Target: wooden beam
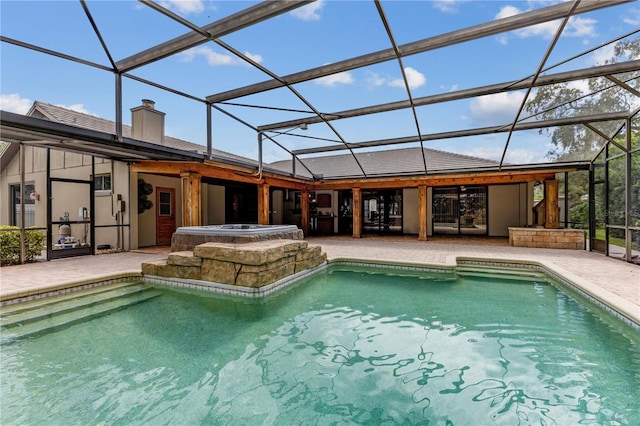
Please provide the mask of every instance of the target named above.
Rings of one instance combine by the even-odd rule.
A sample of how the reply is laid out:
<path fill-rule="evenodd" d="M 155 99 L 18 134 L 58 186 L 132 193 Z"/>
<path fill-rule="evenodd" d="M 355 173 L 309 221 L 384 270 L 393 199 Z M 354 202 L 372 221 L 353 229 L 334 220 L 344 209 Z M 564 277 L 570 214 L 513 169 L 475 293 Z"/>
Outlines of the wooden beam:
<path fill-rule="evenodd" d="M 544 180 L 545 217 L 544 228 L 555 229 L 560 228 L 559 221 L 558 190 L 558 180 L 552 179 Z"/>
<path fill-rule="evenodd" d="M 310 227 L 310 192 L 307 190 L 303 190 L 301 193 L 300 208 L 301 206 L 301 228 L 305 237 L 309 235 Z"/>
<path fill-rule="evenodd" d="M 362 231 L 362 214 L 361 210 L 362 206 L 361 188 L 353 188 L 353 203 L 352 207 L 353 217 L 353 238 L 360 238 Z"/>
<path fill-rule="evenodd" d="M 269 199 L 270 189 L 269 185 L 265 184 L 258 184 L 258 223 L 261 225 L 269 225 L 269 214 L 270 206 Z"/>
<path fill-rule="evenodd" d="M 204 177 L 230 181 L 254 184 L 265 183 L 271 186 L 297 190 L 301 190 L 308 186 L 309 181 L 303 179 L 284 176 L 280 176 L 270 173 L 263 173 L 261 178 L 255 174 L 255 170 L 249 168 L 243 169 L 236 166 L 225 165 L 221 163 L 207 162 L 203 163 L 183 162 L 147 161 L 140 161 L 131 165 L 131 170 L 135 172 L 179 176 L 183 173 L 196 173 Z"/>
<path fill-rule="evenodd" d="M 554 178 L 558 170 L 551 171 L 515 171 L 455 174 L 447 175 L 436 175 L 405 177 L 374 178 L 362 179 L 350 179 L 326 181 L 310 183 L 311 190 L 336 190 L 349 189 L 353 187 L 359 187 L 363 189 L 385 189 L 419 187 L 421 185 L 433 186 L 482 185 L 531 182 L 532 181 L 542 181 Z M 566 170 L 562 169 L 560 172 L 575 170 Z"/>
<path fill-rule="evenodd" d="M 427 185 L 421 185 L 418 187 L 419 191 L 419 195 L 418 200 L 419 204 L 418 209 L 419 233 L 418 239 L 421 241 L 427 241 Z"/>
<path fill-rule="evenodd" d="M 183 226 L 201 226 L 201 182 L 199 174 L 189 173 L 181 173 L 182 187 L 182 210 Z"/>
<path fill-rule="evenodd" d="M 254 184 L 266 184 L 270 186 L 300 191 L 305 190 L 313 191 L 322 190 L 345 190 L 357 187 L 364 189 L 388 189 L 418 187 L 422 185 L 432 186 L 483 185 L 530 182 L 535 181 L 543 181 L 555 178 L 556 173 L 575 171 L 576 167 L 549 170 L 549 169 L 518 171 L 497 171 L 418 176 L 331 180 L 314 182 L 307 180 L 264 172 L 261 179 L 255 174 L 256 170 L 218 162 L 208 161 L 204 163 L 185 162 L 145 161 L 139 161 L 131 166 L 131 171 L 179 176 L 183 173 L 196 173 L 209 178 Z"/>

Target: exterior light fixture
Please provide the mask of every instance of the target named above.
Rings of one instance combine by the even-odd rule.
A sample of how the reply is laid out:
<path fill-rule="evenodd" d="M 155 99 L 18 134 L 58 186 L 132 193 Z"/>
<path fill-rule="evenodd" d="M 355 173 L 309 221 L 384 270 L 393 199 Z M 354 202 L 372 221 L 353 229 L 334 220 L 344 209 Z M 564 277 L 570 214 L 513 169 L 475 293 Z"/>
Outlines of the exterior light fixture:
<path fill-rule="evenodd" d="M 35 191 L 35 189 L 31 191 L 29 195 L 30 200 L 34 201 L 38 201 L 40 198 L 40 194 Z"/>

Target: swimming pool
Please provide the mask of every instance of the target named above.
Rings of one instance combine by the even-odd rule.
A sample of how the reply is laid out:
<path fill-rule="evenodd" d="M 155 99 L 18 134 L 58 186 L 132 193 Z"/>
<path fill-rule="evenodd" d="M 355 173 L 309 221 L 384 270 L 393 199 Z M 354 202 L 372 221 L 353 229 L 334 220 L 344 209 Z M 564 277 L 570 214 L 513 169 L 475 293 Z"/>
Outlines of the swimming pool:
<path fill-rule="evenodd" d="M 1 347 L 0 420 L 2 424 L 354 424 L 580 424 L 640 424 L 637 407 L 640 364 L 640 338 L 637 331 L 616 318 L 541 279 L 521 280 L 341 266 L 330 268 L 266 298 L 250 299 L 161 287 L 144 290 L 152 293 L 140 302 L 59 328 L 8 341 Z"/>

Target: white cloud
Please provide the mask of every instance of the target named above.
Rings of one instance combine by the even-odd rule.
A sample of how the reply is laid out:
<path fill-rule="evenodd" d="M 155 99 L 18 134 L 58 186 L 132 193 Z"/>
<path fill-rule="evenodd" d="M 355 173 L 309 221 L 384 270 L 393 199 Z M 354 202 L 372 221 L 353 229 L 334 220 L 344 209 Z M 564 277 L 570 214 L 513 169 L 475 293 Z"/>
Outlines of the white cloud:
<path fill-rule="evenodd" d="M 470 112 L 474 119 L 482 125 L 498 125 L 513 122 L 516 114 L 522 102 L 524 96 L 524 92 L 505 92 L 496 94 L 483 96 L 473 99 L 469 104 Z"/>
<path fill-rule="evenodd" d="M 512 164 L 523 164 L 544 162 L 546 153 L 547 152 L 529 150 L 527 149 L 507 149 L 505 156 L 504 162 Z"/>
<path fill-rule="evenodd" d="M 224 54 L 218 53 L 206 46 L 199 46 L 186 50 L 180 54 L 183 61 L 188 62 L 193 61 L 196 56 L 201 56 L 205 58 L 208 64 L 212 66 L 225 65 L 234 65 L 245 64 L 245 62 L 240 59 L 228 54 Z M 244 52 L 245 55 L 256 62 L 261 63 L 262 61 L 262 56 L 257 54 L 253 54 L 249 52 Z"/>
<path fill-rule="evenodd" d="M 496 161 L 500 161 L 502 154 L 503 148 L 487 147 L 478 147 L 470 149 L 466 149 L 460 152 L 460 154 L 475 157 Z"/>
<path fill-rule="evenodd" d="M 545 153 L 544 149 L 537 151 L 526 149 L 516 149 L 508 148 L 503 162 L 511 164 L 526 164 L 542 162 L 544 161 Z M 500 147 L 479 147 L 462 151 L 461 154 L 497 161 L 501 160 L 504 148 L 504 146 Z"/>
<path fill-rule="evenodd" d="M 244 54 L 246 56 L 250 59 L 257 63 L 262 63 L 263 59 L 261 55 L 257 54 L 253 54 L 247 51 L 245 51 Z"/>
<path fill-rule="evenodd" d="M 499 12 L 496 16 L 495 19 L 501 19 L 516 15 L 520 13 L 522 13 L 522 11 L 514 6 L 508 5 L 502 7 Z"/>
<path fill-rule="evenodd" d="M 576 89 L 583 93 L 583 94 L 590 93 L 591 91 L 588 80 L 576 80 L 566 83 L 568 88 L 572 89 Z M 531 97 L 535 96 L 535 93 L 532 93 Z"/>
<path fill-rule="evenodd" d="M 349 72 L 341 72 L 335 74 L 315 79 L 314 82 L 317 84 L 329 87 L 332 87 L 339 84 L 350 84 L 354 82 L 353 78 Z"/>
<path fill-rule="evenodd" d="M 593 19 L 573 16 L 569 20 L 563 31 L 562 36 L 569 37 L 594 37 L 597 35 L 595 27 L 597 21 Z M 555 34 L 562 20 L 555 20 L 534 25 L 510 32 L 520 38 L 537 37 L 542 37 L 546 39 L 552 38 Z M 508 5 L 501 8 L 495 19 L 502 19 L 522 13 L 523 11 L 514 6 Z M 502 35 L 498 38 L 501 44 L 507 44 L 507 35 Z"/>
<path fill-rule="evenodd" d="M 11 112 L 22 114 L 26 114 L 34 103 L 30 99 L 21 97 L 18 93 L 12 94 L 0 94 L 0 109 Z M 83 104 L 78 103 L 78 104 L 67 105 L 57 104 L 57 106 L 81 113 L 96 116 L 97 115 L 87 110 Z"/>
<path fill-rule="evenodd" d="M 366 84 L 370 87 L 378 87 L 384 85 L 386 81 L 387 80 L 379 75 L 380 74 L 374 73 L 370 73 L 366 80 Z"/>
<path fill-rule="evenodd" d="M 628 12 L 623 18 L 623 22 L 627 24 L 635 27 L 640 26 L 640 9 L 636 8 L 631 8 Z"/>
<path fill-rule="evenodd" d="M 457 84 L 452 84 L 451 86 L 439 85 L 439 88 L 444 92 L 454 92 L 459 90 L 459 84 L 455 83 Z"/>
<path fill-rule="evenodd" d="M 22 98 L 18 93 L 11 94 L 0 94 L 0 110 L 21 114 L 26 114 L 29 110 L 33 102 L 27 98 Z"/>
<path fill-rule="evenodd" d="M 162 6 L 168 9 L 175 10 L 180 13 L 187 15 L 188 14 L 194 14 L 201 13 L 204 9 L 204 3 L 200 0 L 166 0 L 158 3 Z"/>
<path fill-rule="evenodd" d="M 84 107 L 84 104 L 73 104 L 68 106 L 60 104 L 57 104 L 56 106 L 71 110 L 77 112 L 84 114 L 95 116 L 97 117 L 99 115 L 92 113 Z"/>
<path fill-rule="evenodd" d="M 321 13 L 324 6 L 324 0 L 319 0 L 305 6 L 297 8 L 290 12 L 292 16 L 304 21 L 316 21 L 321 19 Z"/>
<path fill-rule="evenodd" d="M 411 89 L 415 89 L 420 87 L 426 84 L 426 78 L 423 74 L 411 67 L 405 67 L 404 70 L 407 80 L 408 84 Z M 388 85 L 392 87 L 405 87 L 404 79 L 395 79 L 390 81 L 389 81 Z"/>
<path fill-rule="evenodd" d="M 590 59 L 593 65 L 602 65 L 606 64 L 608 60 L 609 60 L 615 56 L 615 47 L 613 44 L 609 44 L 598 49 L 591 54 Z"/>
<path fill-rule="evenodd" d="M 458 10 L 458 6 L 463 0 L 435 0 L 433 3 L 433 7 L 443 12 L 448 13 L 456 13 Z"/>
<path fill-rule="evenodd" d="M 563 33 L 564 36 L 573 37 L 593 37 L 597 36 L 597 33 L 595 27 L 598 21 L 590 18 L 572 17 L 569 21 Z"/>

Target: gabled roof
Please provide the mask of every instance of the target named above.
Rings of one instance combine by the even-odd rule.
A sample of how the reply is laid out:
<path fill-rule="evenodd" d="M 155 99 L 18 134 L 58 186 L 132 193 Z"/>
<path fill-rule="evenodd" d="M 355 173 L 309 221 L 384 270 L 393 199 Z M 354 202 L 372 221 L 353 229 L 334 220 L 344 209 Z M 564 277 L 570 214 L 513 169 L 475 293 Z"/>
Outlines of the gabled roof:
<path fill-rule="evenodd" d="M 420 147 L 411 148 L 384 150 L 355 153 L 356 158 L 368 176 L 415 175 L 424 174 L 424 165 Z M 428 173 L 439 173 L 464 170 L 488 168 L 495 168 L 499 167 L 499 162 L 482 158 L 424 148 L 424 156 L 426 160 Z M 350 154 L 343 154 L 318 157 L 304 158 L 303 162 L 316 176 L 321 175 L 325 178 L 337 178 L 358 177 L 362 175 L 354 157 Z M 292 160 L 285 160 L 268 164 L 270 167 L 290 173 L 292 169 Z M 296 174 L 308 177 L 313 177 L 297 160 L 296 169 Z"/>
<path fill-rule="evenodd" d="M 8 166 L 10 161 L 19 151 L 19 146 L 16 144 L 9 143 L 5 143 L 0 149 L 0 169 L 4 169 Z"/>
<path fill-rule="evenodd" d="M 46 119 L 55 122 L 108 133 L 115 133 L 116 126 L 114 121 L 107 120 L 94 115 L 87 114 L 66 108 L 39 101 L 36 100 L 26 115 L 38 118 Z M 204 146 L 166 135 L 161 145 L 167 147 L 191 152 L 206 153 L 208 149 Z M 225 159 L 255 165 L 255 161 L 248 158 L 236 155 L 220 150 L 212 149 L 212 157 L 217 157 L 221 159 Z M 131 138 L 132 132 L 131 126 L 123 125 L 121 136 Z"/>

